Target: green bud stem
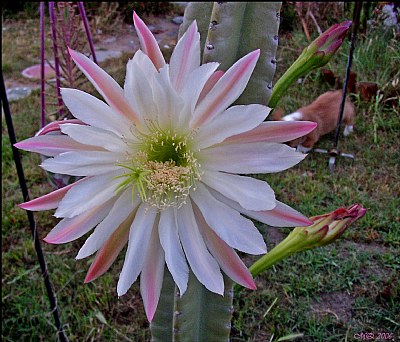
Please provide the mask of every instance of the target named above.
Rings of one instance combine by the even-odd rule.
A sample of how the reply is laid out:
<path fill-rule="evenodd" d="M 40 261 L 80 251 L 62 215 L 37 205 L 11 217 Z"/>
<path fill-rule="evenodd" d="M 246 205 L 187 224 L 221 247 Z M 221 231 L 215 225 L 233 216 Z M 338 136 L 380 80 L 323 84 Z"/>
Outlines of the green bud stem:
<path fill-rule="evenodd" d="M 297 59 L 277 82 L 273 88 L 271 97 L 268 106 L 275 109 L 277 104 L 281 98 L 286 92 L 287 90 L 296 80 L 305 75 L 310 71 L 327 63 L 329 59 L 324 61 L 323 57 L 318 52 L 314 54 L 310 54 L 310 50 L 304 49 L 301 55 Z M 321 65 L 321 56 L 323 62 Z"/>
<path fill-rule="evenodd" d="M 273 249 L 258 260 L 251 266 L 249 270 L 254 277 L 271 267 L 278 262 L 299 251 L 299 249 L 303 249 L 304 245 L 310 243 L 300 234 L 294 234 L 294 229 L 283 241 L 273 248 Z"/>

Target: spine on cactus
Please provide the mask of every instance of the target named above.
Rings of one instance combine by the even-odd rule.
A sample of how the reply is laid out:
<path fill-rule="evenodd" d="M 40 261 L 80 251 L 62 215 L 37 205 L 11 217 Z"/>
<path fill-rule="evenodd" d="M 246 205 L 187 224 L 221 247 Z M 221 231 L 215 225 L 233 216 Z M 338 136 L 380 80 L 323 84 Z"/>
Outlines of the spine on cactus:
<path fill-rule="evenodd" d="M 184 19 L 179 31 L 180 38 L 192 22 L 196 19 L 201 38 L 202 62 L 220 62 L 219 69 L 225 71 L 237 60 L 253 50 L 260 49 L 261 53 L 255 69 L 246 89 L 235 104 L 244 104 L 257 103 L 267 105 L 271 96 L 272 82 L 276 67 L 276 61 L 275 56 L 278 43 L 279 14 L 281 3 L 260 2 L 256 3 L 244 2 L 217 2 L 213 3 L 205 2 L 190 2 L 185 10 Z M 151 325 L 152 341 L 229 341 L 230 327 L 233 309 L 233 282 L 224 274 L 225 288 L 224 296 L 209 292 L 191 273 L 186 293 L 181 297 L 169 273 L 166 269 L 161 294 L 156 313 Z"/>
<path fill-rule="evenodd" d="M 198 30 L 200 34 L 200 46 L 201 48 L 205 46 L 210 23 L 211 14 L 213 9 L 213 2 L 189 2 L 185 10 L 183 21 L 179 29 L 178 36 L 178 40 L 184 34 L 194 19 L 197 21 Z"/>
<path fill-rule="evenodd" d="M 225 71 L 236 61 L 248 53 L 256 49 L 261 49 L 260 59 L 244 92 L 236 102 L 236 104 L 244 104 L 257 103 L 267 105 L 271 95 L 273 78 L 276 68 L 276 52 L 278 44 L 278 34 L 281 2 L 231 2 L 197 3 L 191 2 L 185 12 L 185 18 L 179 32 L 183 34 L 192 21 L 196 18 L 201 36 L 207 31 L 207 38 L 201 41 L 203 49 L 203 63 L 212 62 L 217 62 L 221 64 L 219 69 Z M 208 20 L 204 19 L 209 14 Z"/>

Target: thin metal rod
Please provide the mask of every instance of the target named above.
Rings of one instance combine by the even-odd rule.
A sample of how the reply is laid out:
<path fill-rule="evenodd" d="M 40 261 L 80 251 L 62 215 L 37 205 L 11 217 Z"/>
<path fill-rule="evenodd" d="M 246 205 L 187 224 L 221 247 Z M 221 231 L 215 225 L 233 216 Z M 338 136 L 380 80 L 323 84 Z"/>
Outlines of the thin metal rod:
<path fill-rule="evenodd" d="M 61 78 L 59 60 L 58 56 L 57 37 L 55 18 L 54 7 L 54 2 L 49 2 L 49 13 L 51 30 L 52 34 L 53 46 L 54 60 L 54 64 L 56 76 L 56 92 L 58 99 L 58 107 L 59 105 L 58 112 L 61 117 L 64 113 L 63 102 L 62 100 L 60 91 L 61 87 Z"/>
<path fill-rule="evenodd" d="M 89 44 L 93 60 L 96 64 L 98 64 L 96 56 L 93 42 L 89 27 L 87 18 L 83 3 L 84 2 L 78 2 L 78 7 L 84 26 Z"/>
<path fill-rule="evenodd" d="M 41 128 L 45 127 L 46 121 L 46 113 L 45 90 L 45 45 L 44 47 L 45 39 L 44 29 L 45 25 L 45 4 L 44 2 L 40 2 L 40 37 L 41 43 L 40 47 L 41 63 L 41 90 L 40 94 L 41 98 Z"/>
<path fill-rule="evenodd" d="M 62 326 L 59 315 L 56 298 L 52 286 L 49 276 L 47 266 L 41 246 L 37 231 L 36 223 L 32 212 L 27 211 L 28 220 L 34 242 L 34 244 L 41 270 L 50 304 L 51 311 L 52 311 L 57 331 L 59 341 L 64 342 L 68 341 Z M 13 144 L 17 143 L 8 101 L 2 71 L 1 74 L 1 97 L 6 123 L 11 145 L 14 160 L 16 168 L 20 186 L 24 201 L 29 201 L 29 195 L 24 174 L 19 152 L 17 148 Z"/>
<path fill-rule="evenodd" d="M 342 121 L 345 102 L 347 93 L 347 89 L 350 73 L 351 66 L 352 62 L 355 45 L 356 37 L 359 25 L 361 9 L 362 7 L 362 1 L 357 1 L 354 8 L 353 15 L 353 28 L 352 32 L 350 49 L 347 63 L 345 79 L 342 91 L 342 100 L 340 105 L 339 114 L 335 135 L 334 140 L 334 148 L 337 148 L 339 139 L 340 128 Z"/>

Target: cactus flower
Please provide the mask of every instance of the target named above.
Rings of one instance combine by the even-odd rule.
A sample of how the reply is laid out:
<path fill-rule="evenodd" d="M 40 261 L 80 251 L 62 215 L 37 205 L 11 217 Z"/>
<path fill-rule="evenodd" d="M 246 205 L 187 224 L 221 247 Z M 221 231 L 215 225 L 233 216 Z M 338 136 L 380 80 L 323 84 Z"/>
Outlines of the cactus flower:
<path fill-rule="evenodd" d="M 330 213 L 316 216 L 310 218 L 313 224 L 306 227 L 296 227 L 286 238 L 267 254 L 255 262 L 250 268 L 251 273 L 254 276 L 262 272 L 277 262 L 295 253 L 329 244 L 339 238 L 350 225 L 365 215 L 367 209 L 363 208 L 360 204 L 355 204 L 347 208 L 339 208 Z"/>
<path fill-rule="evenodd" d="M 55 216 L 62 219 L 45 238 L 46 242 L 55 244 L 66 243 L 79 238 L 94 229 L 78 253 L 77 260 L 97 253 L 84 282 L 92 281 L 108 269 L 127 244 L 125 259 L 117 286 L 118 296 L 125 294 L 140 274 L 140 287 L 148 320 L 152 321 L 159 299 L 165 263 L 182 295 L 186 291 L 190 267 L 197 279 L 210 291 L 223 295 L 224 283 L 221 270 L 236 282 L 251 289 L 256 288 L 250 273 L 234 250 L 255 254 L 265 254 L 266 246 L 262 236 L 249 217 L 271 225 L 280 226 L 308 225 L 310 221 L 301 214 L 276 199 L 274 192 L 267 183 L 243 174 L 280 172 L 300 162 L 305 156 L 282 143 L 306 134 L 316 127 L 314 122 L 263 122 L 271 109 L 259 104 L 231 106 L 245 88 L 259 57 L 259 50 L 251 51 L 224 73 L 217 71 L 218 63 L 200 64 L 200 38 L 195 20 L 177 43 L 168 65 L 165 60 L 152 33 L 135 13 L 134 22 L 142 46 L 127 63 L 125 84 L 123 89 L 102 69 L 81 53 L 71 50 L 70 55 L 106 102 L 80 90 L 62 88 L 62 99 L 76 119 L 50 123 L 38 135 L 16 144 L 18 148 L 50 156 L 40 166 L 47 171 L 83 177 L 79 181 L 21 205 L 25 210 L 41 210 L 56 209 Z"/>
<path fill-rule="evenodd" d="M 335 24 L 323 33 L 308 46 L 303 51 L 297 59 L 277 82 L 273 89 L 271 97 L 268 105 L 272 108 L 275 108 L 279 100 L 293 82 L 302 77 L 312 70 L 323 66 L 328 63 L 331 58 L 340 47 L 353 21 L 346 21 L 339 24 Z"/>

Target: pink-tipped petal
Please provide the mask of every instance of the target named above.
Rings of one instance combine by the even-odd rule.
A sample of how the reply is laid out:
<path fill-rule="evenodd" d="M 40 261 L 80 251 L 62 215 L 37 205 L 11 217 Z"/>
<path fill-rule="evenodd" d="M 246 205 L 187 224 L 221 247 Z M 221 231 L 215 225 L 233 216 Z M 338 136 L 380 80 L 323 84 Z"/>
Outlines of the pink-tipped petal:
<path fill-rule="evenodd" d="M 178 93 L 182 90 L 184 83 L 188 76 L 194 69 L 199 67 L 200 63 L 200 35 L 197 31 L 197 25 L 195 20 L 193 22 L 182 37 L 178 42 L 171 56 L 170 63 L 170 74 L 171 84 Z"/>
<path fill-rule="evenodd" d="M 245 88 L 256 65 L 260 54 L 260 50 L 256 50 L 239 59 L 219 80 L 212 89 L 199 104 L 193 114 L 193 118 L 191 122 L 191 128 L 196 128 L 208 121 L 224 110 L 236 100 L 241 94 Z"/>
<path fill-rule="evenodd" d="M 266 253 L 266 246 L 262 235 L 255 226 L 252 221 L 240 215 L 238 211 L 233 209 L 224 203 L 213 197 L 206 186 L 199 182 L 195 192 L 191 193 L 191 198 L 201 212 L 209 227 L 222 239 L 231 247 L 247 253 L 257 255 Z"/>
<path fill-rule="evenodd" d="M 220 193 L 210 188 L 209 189 L 210 193 L 217 199 L 237 211 L 244 215 L 261 222 L 271 226 L 282 227 L 308 226 L 313 223 L 305 216 L 294 209 L 279 201 L 276 201 L 276 205 L 274 209 L 265 211 L 257 211 L 247 210 L 243 208 L 236 202 L 224 196 Z"/>
<path fill-rule="evenodd" d="M 237 283 L 250 289 L 255 290 L 256 286 L 252 277 L 248 269 L 233 249 L 222 240 L 206 223 L 198 208 L 194 207 L 195 216 L 200 230 L 208 248 L 222 269 L 227 275 L 229 277 Z"/>
<path fill-rule="evenodd" d="M 165 60 L 162 54 L 158 44 L 155 38 L 151 32 L 147 27 L 141 18 L 134 11 L 133 16 L 134 24 L 139 38 L 141 47 L 144 53 L 146 53 L 153 63 L 156 68 L 159 69 L 165 65 Z"/>
<path fill-rule="evenodd" d="M 140 279 L 140 288 L 146 314 L 148 321 L 151 322 L 155 314 L 161 291 L 163 281 L 165 261 L 164 252 L 159 240 L 157 227 L 155 226 L 153 229 L 148 248 L 146 258 Z"/>
<path fill-rule="evenodd" d="M 77 142 L 69 137 L 65 135 L 39 135 L 14 144 L 14 146 L 18 148 L 23 150 L 42 154 L 43 155 L 52 157 L 57 155 L 61 153 L 72 151 L 82 151 L 86 150 L 99 151 L 104 151 L 104 149 L 100 147 L 90 146 Z"/>
<path fill-rule="evenodd" d="M 55 121 L 48 124 L 44 127 L 36 134 L 37 136 L 44 135 L 51 132 L 60 132 L 60 125 L 66 124 L 68 123 L 72 124 L 87 125 L 87 124 L 77 119 L 67 119 L 69 120 L 65 120 Z"/>
<path fill-rule="evenodd" d="M 244 208 L 251 210 L 270 210 L 274 208 L 276 204 L 275 195 L 273 189 L 269 186 L 267 182 L 250 177 L 246 177 L 241 175 L 231 174 L 222 172 L 218 172 L 207 170 L 202 176 L 202 182 L 208 186 L 223 194 L 225 196 L 239 203 Z"/>
<path fill-rule="evenodd" d="M 130 226 L 134 217 L 130 216 L 116 229 L 104 244 L 98 251 L 94 260 L 89 269 L 84 281 L 86 283 L 90 282 L 97 278 L 107 271 L 113 263 L 127 242 L 128 240 Z"/>
<path fill-rule="evenodd" d="M 128 188 L 118 197 L 108 215 L 96 228 L 92 234 L 88 237 L 76 256 L 76 259 L 82 259 L 87 257 L 98 251 L 106 242 L 114 232 L 116 230 L 122 225 L 131 225 L 136 214 L 137 207 L 141 202 L 138 196 L 134 196 L 135 198 L 132 204 L 132 189 Z"/>
<path fill-rule="evenodd" d="M 138 115 L 132 110 L 124 96 L 123 90 L 119 85 L 112 77 L 96 64 L 84 55 L 71 49 L 68 49 L 72 58 L 81 70 L 86 76 L 111 107 L 119 113 L 135 123 L 139 123 Z"/>
<path fill-rule="evenodd" d="M 60 244 L 70 242 L 77 239 L 85 234 L 93 228 L 104 219 L 110 210 L 115 200 L 110 200 L 83 213 L 79 215 L 72 218 L 65 218 L 58 223 L 50 232 L 44 239 L 47 243 L 56 244 Z"/>
<path fill-rule="evenodd" d="M 165 254 L 165 260 L 168 268 L 175 282 L 179 289 L 181 296 L 186 292 L 189 275 L 189 268 L 181 244 L 178 232 L 178 227 L 176 215 L 176 211 L 171 208 L 167 208 L 160 213 L 159 230 L 159 234 L 160 242 Z"/>
<path fill-rule="evenodd" d="M 267 211 L 258 211 L 260 212 L 252 211 L 244 211 L 243 213 L 248 216 L 261 222 L 268 224 L 272 226 L 280 227 L 301 226 L 308 226 L 313 223 L 306 217 L 297 211 L 292 208 L 281 202 L 277 201 L 276 207 L 274 209 Z"/>
<path fill-rule="evenodd" d="M 118 297 L 124 295 L 136 280 L 138 276 L 143 269 L 150 239 L 158 213 L 145 203 L 142 203 L 139 207 L 130 229 L 127 248 L 124 262 L 117 286 Z"/>
<path fill-rule="evenodd" d="M 23 209 L 33 211 L 39 211 L 53 209 L 57 208 L 60 202 L 68 191 L 74 186 L 85 179 L 85 178 L 66 186 L 60 189 L 54 191 L 50 193 L 27 202 L 17 205 Z"/>
<path fill-rule="evenodd" d="M 197 103 L 198 105 L 211 90 L 222 76 L 224 75 L 224 71 L 220 70 L 217 71 L 216 70 L 208 80 L 204 86 L 200 94 L 198 99 Z"/>
<path fill-rule="evenodd" d="M 218 264 L 208 250 L 201 235 L 194 215 L 192 206 L 190 201 L 177 210 L 177 221 L 179 234 L 183 248 L 192 271 L 197 278 L 206 288 L 212 292 L 223 295 L 224 291 L 224 284 L 222 275 Z"/>
<path fill-rule="evenodd" d="M 259 126 L 268 115 L 270 110 L 268 107 L 258 104 L 252 104 L 248 105 L 242 105 L 232 106 L 218 115 L 214 119 L 199 127 L 196 136 L 197 146 L 200 150 L 222 142 L 231 136 L 237 135 L 244 132 L 251 130 Z"/>
<path fill-rule="evenodd" d="M 277 143 L 290 141 L 305 135 L 309 133 L 317 127 L 317 123 L 308 121 L 269 121 L 261 124 L 257 127 L 249 131 L 232 136 L 226 139 L 222 144 L 241 143 L 268 142 L 277 142 Z"/>
<path fill-rule="evenodd" d="M 228 172 L 229 173 L 248 174 L 280 172 L 287 169 L 295 165 L 304 159 L 307 155 L 296 151 L 295 149 L 284 144 L 265 142 L 255 142 L 257 143 L 237 144 L 220 144 L 201 151 L 199 154 L 199 159 L 205 169 Z"/>

